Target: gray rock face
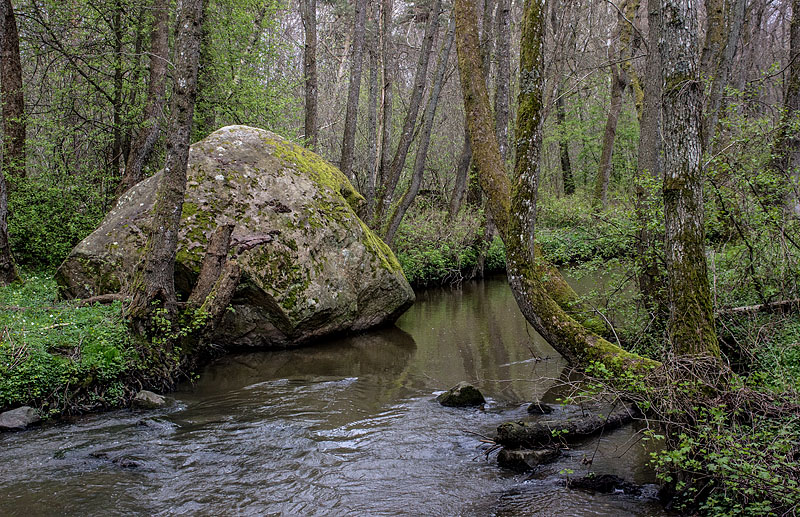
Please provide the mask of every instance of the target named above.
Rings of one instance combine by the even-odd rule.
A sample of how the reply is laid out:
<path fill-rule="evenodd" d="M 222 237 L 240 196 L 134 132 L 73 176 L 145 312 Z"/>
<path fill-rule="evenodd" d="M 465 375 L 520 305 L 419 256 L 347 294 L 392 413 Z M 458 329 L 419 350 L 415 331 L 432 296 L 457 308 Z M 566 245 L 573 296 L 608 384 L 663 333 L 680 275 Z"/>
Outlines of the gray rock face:
<path fill-rule="evenodd" d="M 364 201 L 340 171 L 314 153 L 268 131 L 242 126 L 230 126 L 219 130 L 192 146 L 188 165 L 186 198 L 184 203 L 176 264 L 176 289 L 186 296 L 195 284 L 210 236 L 221 224 L 235 224 L 233 242 L 248 242 L 278 230 L 273 242 L 265 243 L 243 252 L 239 258 L 243 276 L 232 305 L 214 337 L 219 344 L 245 346 L 282 346 L 302 343 L 329 334 L 358 331 L 395 321 L 413 302 L 414 295 L 393 253 L 357 216 L 354 209 Z M 118 292 L 141 257 L 160 173 L 129 189 L 95 232 L 78 244 L 58 270 L 57 278 L 65 296 L 82 297 Z"/>
<path fill-rule="evenodd" d="M 485 404 L 486 400 L 478 389 L 471 385 L 465 382 L 461 382 L 446 392 L 439 395 L 436 399 L 441 405 L 451 407 L 462 407 L 477 406 Z"/>
<path fill-rule="evenodd" d="M 24 430 L 28 427 L 41 421 L 41 419 L 35 409 L 27 406 L 25 406 L 5 412 L 0 413 L 0 431 Z"/>
<path fill-rule="evenodd" d="M 166 399 L 162 396 L 147 390 L 142 390 L 137 393 L 132 402 L 132 405 L 137 408 L 144 409 L 154 409 L 164 407 L 167 403 Z"/>

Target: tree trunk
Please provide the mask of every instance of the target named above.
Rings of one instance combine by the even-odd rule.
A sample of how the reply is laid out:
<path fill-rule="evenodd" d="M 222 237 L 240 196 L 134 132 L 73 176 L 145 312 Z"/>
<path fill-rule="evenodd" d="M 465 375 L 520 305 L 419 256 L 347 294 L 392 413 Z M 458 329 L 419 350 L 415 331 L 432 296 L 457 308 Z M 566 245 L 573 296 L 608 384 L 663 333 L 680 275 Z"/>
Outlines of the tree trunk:
<path fill-rule="evenodd" d="M 746 0 L 705 0 L 706 16 L 705 41 L 700 60 L 700 72 L 711 82 L 708 95 L 705 102 L 704 116 L 702 120 L 702 135 L 703 149 L 710 155 L 713 151 L 713 142 L 719 118 L 719 112 L 721 108 L 724 90 L 728 83 L 734 56 L 741 33 L 745 15 L 746 5 Z"/>
<path fill-rule="evenodd" d="M 299 0 L 301 16 L 304 28 L 304 47 L 303 62 L 305 82 L 305 120 L 304 129 L 307 146 L 312 150 L 316 150 L 318 145 L 318 125 L 317 121 L 318 103 L 318 84 L 316 59 L 317 37 L 316 0 Z"/>
<path fill-rule="evenodd" d="M 19 37 L 15 15 L 11 0 L 0 0 L 2 31 L 0 38 L 0 91 L 2 101 L 3 141 L 2 157 L 3 161 L 3 173 L 7 176 L 18 178 L 26 177 L 26 124 L 24 108 L 24 94 L 22 78 L 22 70 L 19 47 Z"/>
<path fill-rule="evenodd" d="M 161 118 L 166 99 L 167 68 L 169 60 L 169 2 L 165 0 L 153 0 L 152 6 L 153 20 L 151 39 L 150 62 L 149 66 L 150 72 L 146 104 L 144 110 L 144 125 L 137 135 L 131 148 L 122 179 L 117 191 L 118 196 L 131 187 L 144 179 L 144 167 L 149 160 L 161 131 Z"/>
<path fill-rule="evenodd" d="M 564 195 L 572 195 L 575 191 L 575 183 L 572 171 L 569 150 L 569 141 L 565 133 L 564 129 L 566 121 L 563 93 L 560 84 L 556 92 L 555 106 L 556 108 L 556 116 L 560 129 L 559 145 L 560 161 L 562 171 Z"/>
<path fill-rule="evenodd" d="M 7 220 L 8 211 L 7 194 L 7 185 L 1 168 L 0 170 L 0 286 L 4 286 L 19 280 L 19 277 L 12 257 L 8 235 Z"/>
<path fill-rule="evenodd" d="M 510 110 L 509 103 L 510 67 L 510 33 L 511 29 L 509 0 L 498 0 L 496 19 L 497 33 L 496 54 L 497 66 L 495 100 L 494 106 L 495 112 L 496 131 L 501 155 L 505 161 L 508 157 L 508 136 L 509 114 Z"/>
<path fill-rule="evenodd" d="M 413 139 L 415 127 L 425 88 L 429 61 L 431 52 L 438 29 L 438 22 L 441 0 L 434 0 L 429 12 L 418 62 L 415 73 L 414 84 L 398 145 L 388 172 L 383 178 L 379 200 L 377 204 L 375 217 L 376 227 L 380 227 L 384 214 L 388 214 L 395 190 L 406 161 L 407 154 Z"/>
<path fill-rule="evenodd" d="M 381 105 L 381 126 L 376 178 L 376 184 L 382 186 L 389 173 L 391 164 L 392 119 L 393 107 L 393 84 L 394 72 L 393 49 L 391 43 L 393 0 L 381 0 L 381 25 L 380 29 L 382 74 Z M 380 200 L 380 193 L 376 193 L 376 198 L 369 209 L 373 216 L 373 227 L 377 227 L 380 223 L 380 219 L 374 213 Z"/>
<path fill-rule="evenodd" d="M 123 64 L 122 59 L 123 35 L 122 20 L 122 3 L 118 0 L 115 3 L 115 8 L 112 20 L 112 30 L 114 38 L 114 47 L 113 102 L 112 106 L 113 112 L 113 139 L 111 156 L 112 174 L 116 177 L 120 175 L 123 161 L 122 148 L 123 144 L 122 137 Z"/>
<path fill-rule="evenodd" d="M 470 165 L 472 161 L 472 152 L 470 138 L 467 129 L 465 120 L 465 129 L 464 142 L 456 168 L 455 177 L 455 182 L 449 206 L 449 220 L 453 220 L 459 212 L 462 205 L 466 190 L 469 173 Z"/>
<path fill-rule="evenodd" d="M 354 154 L 356 123 L 357 119 L 363 57 L 363 47 L 365 30 L 366 10 L 366 0 L 356 0 L 355 6 L 353 48 L 346 112 L 345 123 L 340 163 L 340 169 L 349 180 L 353 181 L 352 163 Z"/>
<path fill-rule="evenodd" d="M 377 30 L 379 15 L 377 11 L 377 2 L 375 2 L 371 16 L 375 30 L 373 37 L 368 46 L 369 66 L 370 75 L 369 80 L 368 105 L 367 152 L 368 180 L 367 185 L 364 220 L 370 220 L 372 216 L 372 210 L 374 206 L 375 194 L 379 164 L 377 162 L 378 157 L 377 140 L 377 114 L 379 62 L 377 54 L 379 42 Z"/>
<path fill-rule="evenodd" d="M 793 181 L 795 185 L 800 177 L 800 135 L 795 129 L 797 120 L 800 115 L 800 0 L 792 0 L 792 13 L 790 27 L 790 49 L 788 73 L 784 103 L 784 111 L 782 115 L 777 138 L 774 145 L 772 168 L 785 175 L 787 181 Z M 800 196 L 795 190 L 795 198 L 791 202 L 791 208 L 795 215 L 800 215 Z"/>
<path fill-rule="evenodd" d="M 534 228 L 536 212 L 536 192 L 541 135 L 543 17 L 542 0 L 525 0 L 522 27 L 519 108 L 515 133 L 516 149 L 516 176 L 512 199 L 511 186 L 503 166 L 494 129 L 488 94 L 479 59 L 480 51 L 477 35 L 477 18 L 472 0 L 456 0 L 457 49 L 461 82 L 470 137 L 482 187 L 488 198 L 487 204 L 502 238 L 506 244 L 508 275 L 512 290 L 525 318 L 543 338 L 571 363 L 583 363 L 596 359 L 616 370 L 625 366 L 637 368 L 657 364 L 619 348 L 593 333 L 565 313 L 548 293 L 548 286 L 541 280 L 545 277 L 535 258 Z"/>
<path fill-rule="evenodd" d="M 655 201 L 652 197 L 652 190 L 646 187 L 653 184 L 661 178 L 661 74 L 661 61 L 658 45 L 660 25 L 660 0 L 649 0 L 647 5 L 649 30 L 648 39 L 648 52 L 643 86 L 644 92 L 638 149 L 638 156 L 635 211 L 638 223 L 637 238 L 637 279 L 646 309 L 662 322 L 666 305 L 663 289 L 663 272 L 659 264 L 656 244 L 656 240 L 663 240 L 663 236 L 657 235 L 651 230 L 650 217 Z"/>
<path fill-rule="evenodd" d="M 415 161 L 411 184 L 403 196 L 397 208 L 391 216 L 385 237 L 385 241 L 391 244 L 395 234 L 405 214 L 418 193 L 422 182 L 432 129 L 440 94 L 445 81 L 445 76 L 455 32 L 455 18 L 451 17 L 447 34 L 442 46 L 436 67 L 432 89 L 423 116 L 421 133 Z"/>
<path fill-rule="evenodd" d="M 204 5 L 204 0 L 182 0 L 179 11 L 179 27 L 176 43 L 175 73 L 169 121 L 167 131 L 165 167 L 157 189 L 152 219 L 143 253 L 143 263 L 136 272 L 131 287 L 132 301 L 128 311 L 134 331 L 141 335 L 150 335 L 159 330 L 153 316 L 157 309 L 164 308 L 170 321 L 175 317 L 177 304 L 174 282 L 174 270 L 179 228 L 186 185 L 186 170 L 188 161 L 198 73 Z"/>
<path fill-rule="evenodd" d="M 628 0 L 624 0 L 618 15 L 616 33 L 613 38 L 609 50 L 609 58 L 611 62 L 611 76 L 610 105 L 603 138 L 601 155 L 595 189 L 595 199 L 604 209 L 607 205 L 607 196 L 612 166 L 613 151 L 618 121 L 621 112 L 624 92 L 628 84 L 627 74 L 622 70 L 620 64 L 615 62 L 620 60 L 625 53 L 623 42 L 630 39 L 626 34 L 630 31 L 630 27 L 621 13 L 627 9 Z"/>
<path fill-rule="evenodd" d="M 702 153 L 701 134 L 701 90 L 695 51 L 697 47 L 697 12 L 695 0 L 663 0 L 661 33 L 659 44 L 662 61 L 662 107 L 664 139 L 664 174 L 663 187 L 665 218 L 665 244 L 667 275 L 669 283 L 670 316 L 667 334 L 677 355 L 719 355 L 706 265 L 701 160 Z"/>

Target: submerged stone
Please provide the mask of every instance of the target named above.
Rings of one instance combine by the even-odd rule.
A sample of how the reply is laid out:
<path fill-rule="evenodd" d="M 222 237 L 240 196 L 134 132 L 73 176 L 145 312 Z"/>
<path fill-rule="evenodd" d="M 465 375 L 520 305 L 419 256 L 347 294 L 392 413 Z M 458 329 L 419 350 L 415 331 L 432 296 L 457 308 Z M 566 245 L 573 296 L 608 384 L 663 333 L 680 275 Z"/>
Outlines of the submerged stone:
<path fill-rule="evenodd" d="M 28 427 L 41 421 L 41 419 L 35 409 L 27 406 L 24 406 L 19 408 L 1 413 L 0 414 L 0 431 L 17 431 L 26 429 Z"/>
<path fill-rule="evenodd" d="M 553 411 L 552 407 L 546 404 L 539 402 L 533 402 L 528 406 L 527 411 L 530 414 L 536 414 L 540 415 L 545 414 L 549 414 Z"/>
<path fill-rule="evenodd" d="M 529 449 L 507 449 L 503 448 L 498 455 L 497 460 L 500 467 L 521 472 L 527 471 L 532 469 L 539 465 L 554 461 L 560 454 L 560 449 L 556 448 L 549 448 L 533 450 Z"/>
<path fill-rule="evenodd" d="M 234 224 L 233 248 L 273 235 L 273 240 L 242 251 L 239 260 L 243 275 L 231 306 L 212 339 L 218 344 L 242 346 L 281 346 L 303 343 L 325 335 L 359 331 L 395 321 L 413 302 L 414 295 L 392 251 L 359 219 L 354 210 L 364 201 L 341 172 L 316 154 L 268 131 L 242 126 L 226 126 L 191 147 L 176 263 L 176 289 L 186 297 L 196 282 L 210 236 L 219 225 Z M 82 298 L 119 291 L 141 258 L 161 172 L 129 189 L 103 221 L 98 229 L 77 245 L 55 275 L 65 296 Z"/>
<path fill-rule="evenodd" d="M 132 405 L 137 408 L 144 409 L 154 409 L 163 407 L 167 405 L 167 400 L 162 396 L 147 390 L 140 390 L 135 396 L 132 402 Z"/>
<path fill-rule="evenodd" d="M 478 389 L 471 385 L 465 382 L 461 382 L 446 392 L 439 395 L 436 400 L 443 406 L 454 407 L 462 407 L 477 406 L 485 404 L 486 400 Z"/>

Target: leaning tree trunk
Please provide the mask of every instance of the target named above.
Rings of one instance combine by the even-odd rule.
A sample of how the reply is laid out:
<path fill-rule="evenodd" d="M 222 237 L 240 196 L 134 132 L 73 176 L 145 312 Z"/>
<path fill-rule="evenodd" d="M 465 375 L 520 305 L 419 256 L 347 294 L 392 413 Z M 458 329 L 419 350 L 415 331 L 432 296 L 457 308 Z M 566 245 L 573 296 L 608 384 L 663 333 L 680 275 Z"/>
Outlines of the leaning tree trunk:
<path fill-rule="evenodd" d="M 352 183 L 353 175 L 352 168 L 354 152 L 356 123 L 357 119 L 363 57 L 363 47 L 365 31 L 366 11 L 366 0 L 356 0 L 355 8 L 352 55 L 344 131 L 340 163 L 340 169 Z"/>
<path fill-rule="evenodd" d="M 169 60 L 169 2 L 165 0 L 153 0 L 152 6 L 153 16 L 153 23 L 151 39 L 150 64 L 150 73 L 146 104 L 144 110 L 144 125 L 137 135 L 129 153 L 124 173 L 117 191 L 118 196 L 144 179 L 143 169 L 150 157 L 161 132 L 161 118 L 166 99 L 167 68 Z"/>
<path fill-rule="evenodd" d="M 318 84 L 316 59 L 317 35 L 316 0 L 300 0 L 301 16 L 304 28 L 304 48 L 303 61 L 305 84 L 305 122 L 304 127 L 306 143 L 311 150 L 317 150 L 318 138 L 318 126 L 317 122 L 318 104 Z"/>
<path fill-rule="evenodd" d="M 510 109 L 509 104 L 510 68 L 510 35 L 511 29 L 509 0 L 499 0 L 497 5 L 496 24 L 497 29 L 496 56 L 497 64 L 495 98 L 494 106 L 497 136 L 501 155 L 505 160 L 508 156 L 508 130 Z"/>
<path fill-rule="evenodd" d="M 442 45 L 435 72 L 432 89 L 426 108 L 423 114 L 421 133 L 413 170 L 411 184 L 403 196 L 398 206 L 390 218 L 385 238 L 386 243 L 391 244 L 395 234 L 398 229 L 403 218 L 413 202 L 421 187 L 433 125 L 440 94 L 446 79 L 445 76 L 455 32 L 455 18 L 452 16 L 446 38 Z"/>
<path fill-rule="evenodd" d="M 543 272 L 536 259 L 534 239 L 538 169 L 541 135 L 543 16 L 542 0 L 526 0 L 522 25 L 519 107 L 515 134 L 516 146 L 516 176 L 512 199 L 510 182 L 504 169 L 494 129 L 488 94 L 479 59 L 480 52 L 477 34 L 477 18 L 472 0 L 456 0 L 457 50 L 464 102 L 470 137 L 482 187 L 488 198 L 487 204 L 506 246 L 509 283 L 525 318 L 543 338 L 571 363 L 582 363 L 597 360 L 616 370 L 625 366 L 636 368 L 654 366 L 654 362 L 630 353 L 596 335 L 568 315 L 548 293 L 547 285 L 542 281 Z"/>
<path fill-rule="evenodd" d="M 26 173 L 26 156 L 25 152 L 26 134 L 26 125 L 24 109 L 24 96 L 21 63 L 19 45 L 19 35 L 13 6 L 10 0 L 0 0 L 0 23 L 2 24 L 0 36 L 0 91 L 2 102 L 3 136 L 3 145 L 2 154 L 4 175 L 18 178 L 24 177 Z"/>
<path fill-rule="evenodd" d="M 438 29 L 438 22 L 441 0 L 434 0 L 429 13 L 416 70 L 413 88 L 398 145 L 387 174 L 383 178 L 375 214 L 375 224 L 378 229 L 382 223 L 383 217 L 387 213 L 393 198 L 396 187 L 405 164 L 408 152 L 413 139 L 415 127 L 425 88 L 429 61 L 431 52 Z"/>
<path fill-rule="evenodd" d="M 189 154 L 194 108 L 197 91 L 197 79 L 204 6 L 204 0 L 183 0 L 178 14 L 179 28 L 176 43 L 175 73 L 169 122 L 167 130 L 165 167 L 157 189 L 150 227 L 143 253 L 143 263 L 135 273 L 130 288 L 132 299 L 128 312 L 133 330 L 141 335 L 150 335 L 157 330 L 154 316 L 157 309 L 165 309 L 169 320 L 173 319 L 177 311 L 177 302 L 174 283 L 174 270 L 179 228 L 186 185 L 186 172 Z"/>
<path fill-rule="evenodd" d="M 665 218 L 665 246 L 670 308 L 668 335 L 675 352 L 680 355 L 719 355 L 707 270 L 705 251 L 701 129 L 702 94 L 697 65 L 697 12 L 695 0 L 663 0 L 661 32 L 659 46 L 662 62 L 662 105 L 664 141 L 664 172 L 663 187 Z"/>

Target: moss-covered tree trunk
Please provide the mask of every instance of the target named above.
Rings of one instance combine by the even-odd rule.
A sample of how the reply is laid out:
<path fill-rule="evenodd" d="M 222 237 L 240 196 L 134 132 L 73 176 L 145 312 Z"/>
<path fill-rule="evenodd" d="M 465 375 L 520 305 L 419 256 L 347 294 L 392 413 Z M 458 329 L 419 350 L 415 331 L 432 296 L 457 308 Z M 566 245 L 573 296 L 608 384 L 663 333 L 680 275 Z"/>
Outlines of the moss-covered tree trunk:
<path fill-rule="evenodd" d="M 475 8 L 471 0 L 456 0 L 457 50 L 467 123 L 482 188 L 487 196 L 487 204 L 506 246 L 509 283 L 524 316 L 549 344 L 572 363 L 582 363 L 595 359 L 615 368 L 651 366 L 655 363 L 630 353 L 606 341 L 570 317 L 549 294 L 535 256 L 534 234 L 538 175 L 538 161 L 541 144 L 541 135 L 543 10 L 543 0 L 525 0 L 522 27 L 519 104 L 515 134 L 516 148 L 516 175 L 513 190 L 504 169 L 495 132 L 486 84 L 482 74 Z"/>
<path fill-rule="evenodd" d="M 665 218 L 665 250 L 669 290 L 670 312 L 668 335 L 674 350 L 679 355 L 718 355 L 719 351 L 715 330 L 705 254 L 701 127 L 702 94 L 697 65 L 697 9 L 695 0 L 663 0 L 659 46 L 662 62 L 662 105 L 664 141 L 664 172 L 663 187 Z"/>
<path fill-rule="evenodd" d="M 131 287 L 132 301 L 128 312 L 134 331 L 142 335 L 147 335 L 154 331 L 154 314 L 157 309 L 165 309 L 170 320 L 177 314 L 177 302 L 174 283 L 174 270 L 179 228 L 186 185 L 186 172 L 189 154 L 194 108 L 197 91 L 197 80 L 204 6 L 204 0 L 183 0 L 178 15 L 178 32 L 175 55 L 175 73 L 169 122 L 167 132 L 167 147 L 165 167 L 157 189 L 151 224 L 148 232 L 142 264 L 134 275 Z"/>

